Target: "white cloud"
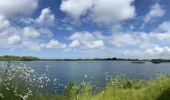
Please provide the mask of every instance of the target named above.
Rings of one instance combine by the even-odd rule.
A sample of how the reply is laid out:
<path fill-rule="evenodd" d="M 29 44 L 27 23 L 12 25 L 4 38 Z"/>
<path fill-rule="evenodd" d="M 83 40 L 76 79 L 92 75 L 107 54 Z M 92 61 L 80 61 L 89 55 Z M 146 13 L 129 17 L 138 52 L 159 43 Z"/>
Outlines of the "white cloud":
<path fill-rule="evenodd" d="M 113 45 L 116 46 L 121 47 L 117 50 L 120 50 L 119 54 L 126 56 L 124 57 L 141 58 L 168 58 L 170 55 L 170 45 L 169 47 L 170 39 L 170 33 L 168 32 L 160 33 L 162 32 L 149 32 L 151 33 L 143 32 L 134 32 L 130 33 L 119 34 L 113 35 L 115 34 L 114 32 L 112 36 L 109 36 L 105 38 L 105 41 L 108 40 L 108 43 Z M 122 54 L 121 52 L 125 47 L 125 50 Z M 129 48 L 128 46 L 134 46 Z M 111 49 L 115 49 L 117 48 L 113 48 Z M 111 38 L 111 40 L 108 39 Z"/>
<path fill-rule="evenodd" d="M 9 26 L 9 27 L 2 30 L 0 30 L 0 48 L 10 48 L 14 45 L 16 45 L 20 43 L 21 41 L 21 37 L 18 32 L 18 30 L 16 30 L 16 28 Z"/>
<path fill-rule="evenodd" d="M 88 32 L 77 32 L 73 34 L 68 38 L 71 40 L 79 40 L 83 42 L 89 41 L 93 41 L 95 38 L 92 33 Z"/>
<path fill-rule="evenodd" d="M 126 33 L 128 32 L 122 33 L 113 33 L 110 35 L 103 35 L 102 33 L 98 32 L 76 32 L 69 37 L 69 40 L 78 40 L 82 44 L 81 47 L 84 46 L 91 49 L 98 48 L 104 48 L 108 49 L 108 47 L 104 45 L 107 44 L 112 45 L 114 46 L 110 48 L 114 50 L 112 51 L 118 50 L 116 51 L 120 50 L 119 54 L 117 55 L 128 55 L 125 57 L 145 57 L 143 58 L 151 57 L 149 58 L 156 57 L 163 57 L 167 56 L 166 53 L 169 53 L 170 55 L 170 50 L 168 45 L 170 42 L 170 33 L 166 32 L 167 33 L 153 32 L 148 33 L 146 32 L 134 32 Z M 132 46 L 130 51 L 125 53 L 121 50 L 125 49 L 126 51 L 129 50 L 129 46 Z M 143 52 L 142 54 L 140 53 Z M 85 49 L 84 47 L 83 49 Z M 118 47 L 120 48 L 117 48 Z M 157 53 L 154 53 L 155 52 Z"/>
<path fill-rule="evenodd" d="M 69 44 L 69 48 L 72 48 L 70 49 L 75 48 L 76 48 L 80 46 L 80 44 L 78 40 L 74 40 Z"/>
<path fill-rule="evenodd" d="M 51 25 L 53 24 L 55 19 L 53 14 L 52 14 L 50 9 L 48 8 L 44 8 L 46 9 L 43 9 L 40 16 L 36 19 L 29 18 L 28 23 L 23 23 L 25 24 L 24 28 L 23 26 L 14 26 L 10 25 L 10 20 L 9 22 L 6 18 L 6 16 L 0 14 L 0 46 L 1 46 L 0 48 L 12 48 L 27 47 L 24 49 L 30 48 L 28 49 L 35 50 L 39 50 L 42 48 L 47 48 L 47 43 L 50 48 L 50 45 L 53 45 L 45 42 L 51 39 L 53 35 L 51 31 L 50 31 L 48 27 L 42 27 L 47 25 Z M 25 21 L 28 19 L 26 18 L 23 20 Z M 33 2 L 37 2 L 37 3 L 39 2 L 35 1 Z M 65 46 L 63 45 L 62 45 L 63 47 Z M 17 0 L 13 0 L 15 1 Z M 21 2 L 23 2 L 22 0 Z M 21 24 L 23 24 L 22 22 Z"/>
<path fill-rule="evenodd" d="M 49 8 L 46 8 L 42 10 L 41 14 L 37 19 L 29 18 L 28 23 L 22 23 L 22 22 L 20 23 L 25 25 L 24 26 L 16 25 L 11 25 L 9 20 L 6 19 L 7 17 L 3 15 L 0 14 L 0 48 L 12 48 L 10 49 L 17 48 L 21 48 L 34 50 L 39 51 L 43 48 L 66 48 L 66 45 L 59 42 L 57 40 L 49 40 L 53 37 L 53 34 L 49 28 L 50 27 L 44 27 L 44 26 L 53 24 L 55 19 L 54 16 Z M 26 1 L 25 2 L 29 3 L 31 1 L 24 0 Z M 24 1 L 18 1 L 19 4 L 21 2 L 23 3 Z M 14 13 L 10 13 L 10 15 L 14 15 L 15 11 Z M 25 21 L 28 19 L 26 18 L 23 20 Z M 31 2 L 37 2 L 38 4 L 38 1 L 34 1 Z M 17 14 L 20 14 L 20 12 L 17 12 Z M 1 4 L 3 2 L 0 2 L 0 6 Z M 17 1 L 17 0 L 15 0 L 13 1 Z M 2 10 L 1 8 L 0 11 Z M 51 42 L 46 42 L 49 41 Z M 8 1 L 10 0 L 6 0 Z M 12 0 L 11 2 L 13 2 Z M 30 4 L 26 4 L 28 5 Z M 16 8 L 15 10 L 17 10 Z"/>
<path fill-rule="evenodd" d="M 90 19 L 94 22 L 101 24 L 112 24 L 116 22 L 122 21 L 127 19 L 132 18 L 135 16 L 135 8 L 132 4 L 134 0 L 63 0 L 61 5 L 60 8 L 61 11 L 65 12 L 73 18 L 73 19 L 78 20 L 81 18 L 79 17 L 84 17 L 84 16 Z"/>
<path fill-rule="evenodd" d="M 29 27 L 25 27 L 23 30 L 23 35 L 24 37 L 29 39 L 30 38 L 38 38 L 40 35 L 41 34 L 34 29 L 35 28 Z"/>
<path fill-rule="evenodd" d="M 41 12 L 41 14 L 36 20 L 38 23 L 46 25 L 53 25 L 54 23 L 55 17 L 53 13 L 51 12 L 50 8 L 44 8 Z"/>
<path fill-rule="evenodd" d="M 8 38 L 8 44 L 13 45 L 19 44 L 21 41 L 21 37 L 17 35 L 15 35 Z"/>
<path fill-rule="evenodd" d="M 80 42 L 82 44 L 83 44 L 88 48 L 92 49 L 101 48 L 101 49 L 104 48 L 104 41 L 102 40 L 97 36 L 99 34 L 96 32 L 91 33 L 89 32 L 77 32 L 73 34 L 69 37 L 69 40 L 74 40 L 72 41 L 76 40 Z"/>
<path fill-rule="evenodd" d="M 170 47 L 166 46 L 153 46 L 155 47 L 151 47 L 146 49 L 139 49 L 125 50 L 122 54 L 119 52 L 117 53 L 121 54 L 119 55 L 127 58 L 141 58 L 142 60 L 142 58 L 146 59 L 150 59 L 163 58 L 169 58 L 170 54 Z"/>
<path fill-rule="evenodd" d="M 41 49 L 42 49 L 40 45 L 36 44 L 32 44 L 32 46 L 27 45 L 27 49 L 28 48 L 33 51 L 41 51 Z"/>
<path fill-rule="evenodd" d="M 2 30 L 9 27 L 10 26 L 10 22 L 2 15 L 0 15 L 0 30 Z"/>
<path fill-rule="evenodd" d="M 158 28 L 158 31 L 169 32 L 170 32 L 170 21 L 165 21 L 167 22 L 163 22 Z"/>
<path fill-rule="evenodd" d="M 154 46 L 156 47 L 146 49 L 144 52 L 145 53 L 149 55 L 161 57 L 162 56 L 169 55 L 170 53 L 170 48 L 166 46 L 161 47 L 159 46 Z"/>
<path fill-rule="evenodd" d="M 24 17 L 18 20 L 20 21 L 18 22 L 22 23 L 27 26 L 31 27 L 40 28 L 41 30 L 45 30 L 48 34 L 50 32 L 47 32 L 50 28 L 54 26 L 56 23 L 55 24 L 56 19 L 54 14 L 49 7 L 47 8 L 42 9 L 40 15 L 37 17 L 36 18 Z M 43 33 L 45 33 L 44 31 Z"/>
<path fill-rule="evenodd" d="M 28 14 L 32 12 L 33 10 L 37 8 L 38 4 L 38 0 L 0 0 L 0 14 L 7 16 L 17 15 L 18 14 Z"/>
<path fill-rule="evenodd" d="M 164 15 L 165 11 L 160 5 L 161 4 L 156 3 L 156 4 L 152 6 L 149 12 L 144 18 L 145 23 L 147 23 L 151 21 L 156 18 L 162 17 Z"/>
<path fill-rule="evenodd" d="M 101 40 L 96 40 L 98 41 L 93 41 L 86 44 L 88 48 L 94 49 L 99 48 L 103 49 L 104 47 L 104 42 Z"/>
<path fill-rule="evenodd" d="M 51 39 L 51 40 L 48 41 L 50 42 L 42 42 L 44 43 L 39 42 L 27 41 L 23 42 L 23 46 L 31 50 L 36 51 L 40 51 L 44 48 L 51 49 L 66 49 L 67 47 L 67 45 L 59 42 L 59 41 L 55 39 Z"/>
<path fill-rule="evenodd" d="M 121 47 L 131 45 L 136 45 L 139 41 L 136 36 L 129 33 L 116 33 L 118 34 L 113 33 L 111 37 L 110 35 L 107 40 L 108 42 L 119 47 Z"/>
<path fill-rule="evenodd" d="M 42 49 L 44 45 L 39 43 L 31 42 L 23 42 L 23 47 L 27 48 L 33 51 L 41 51 L 41 49 Z"/>
<path fill-rule="evenodd" d="M 168 33 L 153 33 L 149 34 L 150 38 L 152 38 L 152 40 L 155 39 L 162 42 L 170 43 L 170 33 L 166 32 Z"/>
<path fill-rule="evenodd" d="M 131 18 L 133 18 L 135 15 L 135 8 L 132 4 L 132 2 L 135 0 L 96 0 L 96 1 L 93 8 L 91 9 L 92 13 L 91 12 L 90 16 L 94 22 L 108 24 L 110 24 L 121 21 Z"/>
<path fill-rule="evenodd" d="M 46 25 L 55 25 L 55 17 L 50 8 L 46 8 L 42 10 L 40 16 L 34 19 L 32 18 L 25 20 L 24 27 L 19 25 L 17 26 L 11 26 L 10 22 L 5 18 L 9 18 L 4 15 L 8 15 L 23 14 L 23 12 L 19 11 L 14 11 L 14 13 L 8 13 L 10 14 L 5 13 L 2 16 L 0 13 L 0 48 L 10 48 L 13 46 L 23 47 L 24 49 L 28 49 L 39 51 L 44 48 L 49 49 L 55 49 L 74 50 L 74 48 L 80 49 L 86 51 L 104 51 L 109 49 L 107 48 L 117 49 L 117 53 L 120 53 L 128 55 L 131 53 L 131 55 L 135 56 L 144 51 L 143 55 L 147 56 L 148 55 L 159 55 L 170 54 L 170 48 L 168 45 L 170 42 L 170 29 L 169 31 L 170 22 L 168 21 L 163 23 L 159 26 L 158 31 L 148 33 L 146 32 L 121 32 L 123 26 L 119 22 L 135 17 L 135 8 L 133 4 L 134 0 L 78 0 L 63 0 L 60 9 L 68 14 L 75 20 L 78 21 L 83 17 L 85 21 L 88 20 L 95 22 L 93 23 L 102 24 L 111 24 L 113 29 L 111 34 L 103 34 L 100 32 L 90 32 L 86 31 L 80 32 L 76 32 L 70 35 L 65 42 L 71 41 L 67 44 L 61 42 L 56 39 L 51 39 L 54 38 L 52 31 L 51 32 L 49 27 L 46 27 Z M 148 22 L 155 18 L 163 16 L 165 12 L 159 4 L 155 4 L 151 9 L 151 10 L 146 17 L 146 22 Z M 65 25 L 63 30 L 68 30 L 73 31 L 74 29 Z M 134 49 L 134 52 L 128 49 L 131 45 L 130 49 Z M 132 26 L 129 27 L 133 30 L 135 28 Z M 122 51 L 122 48 L 128 50 L 126 51 Z M 0 11 L 1 14 L 1 8 Z M 33 10 L 28 11 L 34 11 Z"/>
<path fill-rule="evenodd" d="M 25 49 L 30 48 L 28 49 L 35 50 L 37 48 L 46 48 L 46 46 L 41 46 L 48 43 L 45 43 L 52 38 L 51 31 L 47 29 L 37 29 L 33 27 L 27 27 L 19 28 L 21 27 L 17 28 L 19 27 L 10 26 L 10 27 L 1 31 L 0 32 L 0 48 L 11 48 L 15 47 L 13 48 L 27 47 L 23 49 Z M 20 45 L 17 45 L 18 44 Z M 16 46 L 13 46 L 14 45 Z"/>
<path fill-rule="evenodd" d="M 61 43 L 54 39 L 53 39 L 49 41 L 50 42 L 46 44 L 45 47 L 48 48 L 66 48 L 66 45 Z"/>
<path fill-rule="evenodd" d="M 78 20 L 79 20 L 81 16 L 85 15 L 87 13 L 87 9 L 88 11 L 93 5 L 94 1 L 97 1 L 95 0 L 62 0 L 62 2 L 60 6 L 60 10 L 69 14 L 69 17 L 70 15 L 73 19 Z"/>
<path fill-rule="evenodd" d="M 52 31 L 50 29 L 46 28 L 41 28 L 37 30 L 40 34 L 41 32 L 41 35 L 45 35 L 47 37 L 52 37 L 53 35 Z"/>

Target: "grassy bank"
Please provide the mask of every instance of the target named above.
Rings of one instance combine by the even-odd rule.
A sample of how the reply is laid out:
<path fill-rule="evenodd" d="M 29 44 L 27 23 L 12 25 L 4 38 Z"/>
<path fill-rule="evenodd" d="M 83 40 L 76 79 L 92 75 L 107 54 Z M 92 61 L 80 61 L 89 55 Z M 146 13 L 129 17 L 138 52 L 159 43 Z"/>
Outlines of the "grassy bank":
<path fill-rule="evenodd" d="M 6 66 L 1 68 L 0 71 L 0 100 L 170 100 L 170 77 L 166 76 L 167 77 L 160 77 L 153 80 L 148 81 L 140 80 L 130 80 L 123 78 L 125 77 L 119 76 L 109 82 L 108 83 L 106 87 L 105 87 L 97 93 L 92 93 L 94 92 L 93 87 L 94 86 L 89 83 L 83 83 L 79 84 L 73 83 L 69 83 L 66 87 L 65 85 L 65 90 L 64 94 L 60 95 L 56 94 L 52 95 L 48 94 L 42 92 L 43 88 L 51 81 L 43 74 L 38 74 L 33 70 L 30 68 L 23 65 L 12 67 L 8 65 Z"/>
<path fill-rule="evenodd" d="M 80 92 L 79 87 L 78 85 L 71 83 L 66 87 L 66 93 L 62 96 L 57 96 L 50 99 L 53 100 L 170 100 L 170 77 L 162 77 L 151 81 L 133 80 L 127 80 L 123 78 L 118 78 L 114 80 L 113 80 L 100 92 L 96 94 L 92 94 L 92 86 L 89 84 L 85 85 L 82 92 Z M 70 88 L 67 88 L 68 87 Z"/>

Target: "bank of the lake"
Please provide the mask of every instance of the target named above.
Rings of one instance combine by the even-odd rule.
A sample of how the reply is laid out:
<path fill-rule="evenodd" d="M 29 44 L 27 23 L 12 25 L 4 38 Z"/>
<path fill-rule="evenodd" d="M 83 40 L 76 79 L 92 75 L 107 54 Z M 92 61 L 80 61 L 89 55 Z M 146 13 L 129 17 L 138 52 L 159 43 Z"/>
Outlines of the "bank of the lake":
<path fill-rule="evenodd" d="M 61 61 L 57 62 L 51 61 L 13 61 L 9 63 L 7 62 L 0 62 L 0 96 L 2 100 L 169 100 L 170 84 L 170 77 L 165 75 L 169 75 L 170 71 L 169 63 L 153 64 L 149 62 L 146 62 L 142 64 L 135 63 L 131 63 L 130 61 L 73 61 Z M 159 78 L 163 75 L 164 77 Z"/>
<path fill-rule="evenodd" d="M 156 79 L 148 81 L 142 80 L 130 80 L 126 79 L 123 77 L 118 77 L 112 80 L 100 91 L 94 94 L 93 91 L 93 87 L 94 86 L 89 83 L 75 84 L 77 83 L 72 82 L 65 86 L 65 90 L 64 94 L 54 94 L 52 95 L 48 94 L 44 94 L 37 89 L 37 91 L 33 90 L 37 87 L 26 87 L 18 81 L 14 84 L 19 83 L 16 85 L 18 85 L 17 89 L 11 86 L 13 83 L 14 85 L 13 81 L 8 82 L 8 85 L 6 82 L 0 83 L 0 99 L 3 100 L 169 100 L 170 96 L 170 77 L 166 76 L 167 77 L 160 77 Z"/>

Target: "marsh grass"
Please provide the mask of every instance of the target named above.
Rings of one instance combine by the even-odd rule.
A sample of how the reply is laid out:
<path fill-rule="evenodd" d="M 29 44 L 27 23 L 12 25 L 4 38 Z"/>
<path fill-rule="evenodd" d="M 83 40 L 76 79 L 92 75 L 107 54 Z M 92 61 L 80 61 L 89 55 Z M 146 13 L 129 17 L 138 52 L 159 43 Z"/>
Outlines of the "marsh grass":
<path fill-rule="evenodd" d="M 74 82 L 70 82 L 66 87 L 65 85 L 65 91 L 62 95 L 60 94 L 47 94 L 43 92 L 43 88 L 48 85 L 48 82 L 50 82 L 49 78 L 44 74 L 38 74 L 33 70 L 30 68 L 26 66 L 22 64 L 17 66 L 7 65 L 5 66 L 0 68 L 0 100 L 170 100 L 170 78 L 169 76 L 159 77 L 153 80 L 145 81 L 147 80 L 130 80 L 125 78 L 121 75 L 109 81 L 107 85 L 100 90 L 100 92 L 94 92 L 93 86 L 91 83 L 87 83 L 83 82 L 79 84 Z"/>

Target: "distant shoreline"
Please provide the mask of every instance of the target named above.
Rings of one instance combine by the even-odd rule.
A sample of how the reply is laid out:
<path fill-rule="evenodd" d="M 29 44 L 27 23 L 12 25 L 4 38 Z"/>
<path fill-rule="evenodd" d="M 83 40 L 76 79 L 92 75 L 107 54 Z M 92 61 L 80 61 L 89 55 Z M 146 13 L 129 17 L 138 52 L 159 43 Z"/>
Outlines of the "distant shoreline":
<path fill-rule="evenodd" d="M 16 56 L 6 55 L 4 56 L 0 56 L 0 61 L 104 61 L 102 60 L 107 61 L 105 60 L 110 61 L 147 61 L 149 60 L 145 60 L 133 59 L 119 58 L 113 57 L 115 58 L 86 58 L 88 59 L 83 58 L 71 59 L 44 59 L 36 57 L 28 56 Z"/>
<path fill-rule="evenodd" d="M 115 58 L 117 57 L 111 58 L 94 58 L 84 59 L 86 58 L 82 59 L 84 58 L 72 59 L 44 59 L 36 57 L 28 56 L 18 56 L 7 55 L 3 56 L 0 56 L 0 61 L 131 61 L 133 63 L 144 63 L 148 61 L 149 62 L 151 62 L 155 64 L 165 63 L 169 63 L 170 61 L 170 59 L 141 59 L 143 60 L 137 59 L 133 59 L 127 58 L 129 59 L 125 58 Z"/>

